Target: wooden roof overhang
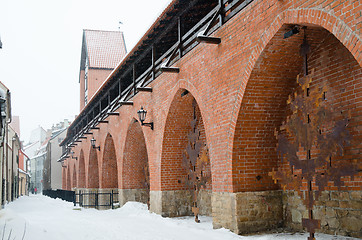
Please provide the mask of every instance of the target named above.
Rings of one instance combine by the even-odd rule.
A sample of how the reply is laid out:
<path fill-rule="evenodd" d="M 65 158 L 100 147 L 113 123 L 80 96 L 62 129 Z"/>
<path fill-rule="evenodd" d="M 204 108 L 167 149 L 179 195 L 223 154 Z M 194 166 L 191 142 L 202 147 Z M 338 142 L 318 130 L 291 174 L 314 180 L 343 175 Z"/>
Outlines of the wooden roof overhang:
<path fill-rule="evenodd" d="M 178 72 L 178 69 L 169 67 L 201 42 L 218 44 L 221 40 L 217 38 L 213 38 L 208 36 L 254 0 L 173 0 L 153 24 L 136 45 L 127 55 L 113 72 L 108 77 L 89 102 L 69 127 L 66 138 L 60 145 L 68 148 L 72 147 L 74 143 L 110 115 L 122 105 L 129 105 L 133 103 L 129 100 L 139 92 L 147 89 L 147 85 L 165 71 Z"/>

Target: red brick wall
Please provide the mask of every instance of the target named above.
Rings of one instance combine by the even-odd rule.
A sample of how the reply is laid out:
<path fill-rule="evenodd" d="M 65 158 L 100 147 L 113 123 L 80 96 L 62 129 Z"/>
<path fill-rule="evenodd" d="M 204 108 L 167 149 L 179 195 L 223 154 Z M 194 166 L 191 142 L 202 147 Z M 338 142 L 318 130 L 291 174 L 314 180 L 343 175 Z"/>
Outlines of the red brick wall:
<path fill-rule="evenodd" d="M 71 176 L 70 167 L 68 164 L 67 169 L 67 179 L 66 186 L 66 190 L 70 190 L 71 188 Z"/>
<path fill-rule="evenodd" d="M 87 187 L 90 188 L 99 188 L 99 174 L 98 163 L 97 150 L 94 148 L 90 148 L 89 160 L 88 169 L 88 183 Z"/>
<path fill-rule="evenodd" d="M 78 187 L 81 188 L 85 188 L 86 186 L 86 180 L 85 167 L 85 163 L 84 154 L 83 150 L 81 150 L 79 156 L 79 160 L 78 177 Z"/>
<path fill-rule="evenodd" d="M 359 130 L 362 125 L 362 69 L 347 49 L 330 32 L 323 30 L 323 42 L 314 50 L 309 59 L 311 69 L 315 68 L 314 79 L 310 87 L 321 86 L 323 82 L 326 82 L 330 90 L 326 94 L 327 102 L 334 110 L 337 113 L 343 112 L 346 118 L 350 111 L 351 117 L 347 128 L 352 137 L 350 145 L 345 147 L 343 156 L 336 154 L 332 159 L 332 166 L 342 166 L 349 162 L 353 162 L 358 163 L 361 169 L 362 151 L 362 132 Z M 362 182 L 362 174 L 359 174 L 359 177 L 355 177 L 353 181 L 348 177 L 344 178 L 349 190 L 361 190 Z M 338 190 L 330 181 L 330 187 L 326 190 Z"/>
<path fill-rule="evenodd" d="M 346 81 L 345 92 L 339 92 L 343 87 L 337 89 L 336 93 L 353 111 L 352 126 L 360 125 L 360 74 L 357 65 L 362 66 L 361 21 L 361 13 L 362 5 L 360 1 L 317 1 L 295 0 L 273 1 L 256 0 L 213 34 L 223 40 L 219 45 L 201 44 L 173 65 L 180 68 L 180 74 L 162 73 L 150 86 L 154 88 L 152 93 L 141 92 L 133 98 L 134 106 L 123 106 L 118 109 L 120 116 L 111 116 L 107 118 L 111 123 L 99 125 L 101 129 L 92 131 L 98 143 L 103 146 L 107 133 L 112 133 L 118 163 L 118 172 L 123 172 L 119 166 L 124 166 L 127 132 L 141 105 L 148 110 L 147 121 L 153 121 L 156 127 L 153 131 L 146 127 L 140 128 L 144 136 L 150 168 L 151 190 L 160 190 L 183 189 L 177 181 L 182 174 L 171 163 L 179 164 L 189 123 L 183 119 L 190 116 L 189 110 L 179 102 L 181 89 L 187 89 L 196 100 L 201 113 L 209 150 L 212 173 L 212 188 L 214 192 L 232 192 L 271 189 L 277 188 L 266 174 L 277 162 L 274 146 L 276 142 L 271 130 L 280 125 L 286 113 L 285 101 L 293 86 L 296 75 L 301 72 L 301 59 L 298 55 L 302 34 L 283 40 L 282 35 L 289 24 L 307 24 L 313 31 L 307 35 L 314 49 L 312 53 L 324 52 L 324 56 L 310 55 L 311 67 L 319 68 L 316 73 L 325 74 L 323 69 L 340 69 L 337 75 L 317 76 L 321 79 L 337 77 Z M 99 177 L 94 165 L 89 166 L 97 154 L 87 154 L 90 145 L 88 137 L 74 149 L 77 153 L 84 148 L 87 176 L 94 174 L 93 179 Z M 326 62 L 324 66 L 318 64 L 329 59 L 327 52 L 335 52 L 332 48 L 341 49 L 339 45 L 346 47 L 341 64 L 337 66 L 334 60 Z M 322 45 L 329 41 L 326 37 L 328 32 L 333 34 L 338 41 L 330 42 L 330 50 L 322 50 Z M 346 155 L 360 155 L 360 147 L 355 145 Z M 360 131 L 351 129 L 352 133 L 360 140 Z M 351 185 L 361 187 L 361 180 L 355 180 Z M 351 77 L 355 81 L 353 90 L 350 85 Z M 119 174 L 119 183 L 126 176 Z M 176 138 L 172 131 L 180 133 Z M 255 180 L 258 175 L 262 177 L 260 181 Z M 182 109 L 182 113 L 173 111 Z M 99 153 L 101 158 L 103 149 Z M 344 66 L 349 66 L 343 71 Z"/>
<path fill-rule="evenodd" d="M 296 85 L 296 76 L 303 73 L 303 64 L 302 59 L 299 55 L 299 49 L 303 39 L 303 33 L 283 40 L 283 33 L 287 31 L 289 26 L 285 24 L 268 44 L 258 59 L 250 76 L 243 98 L 234 137 L 233 164 L 233 171 L 234 191 L 254 191 L 275 189 L 279 188 L 268 175 L 272 168 L 278 166 L 278 158 L 275 148 L 277 142 L 274 135 L 274 129 L 278 129 L 289 113 L 286 107 L 286 100 Z M 361 69 L 358 64 L 348 51 L 334 36 L 324 29 L 319 27 L 308 27 L 306 31 L 308 41 L 311 46 L 311 53 L 308 58 L 310 71 L 313 67 L 316 72 L 312 85 L 320 85 L 324 80 L 333 88 L 329 98 L 334 106 L 340 105 L 336 111 L 346 111 L 351 110 L 355 113 L 350 125 L 350 129 L 356 139 L 362 138 L 359 132 L 352 128 L 362 124 L 360 119 L 361 111 L 360 97 L 355 89 L 361 81 Z M 361 147 L 357 140 L 346 153 L 345 159 L 360 159 L 360 151 Z M 261 176 L 260 181 L 255 177 Z"/>
<path fill-rule="evenodd" d="M 66 178 L 67 180 L 66 169 L 64 168 L 62 168 L 62 189 L 65 190 L 66 190 Z"/>
<path fill-rule="evenodd" d="M 183 158 L 188 142 L 188 136 L 191 131 L 191 121 L 193 118 L 194 112 L 193 103 L 195 100 L 191 93 L 181 96 L 185 89 L 179 89 L 176 93 L 170 107 L 167 118 L 165 128 L 163 142 L 161 164 L 161 182 L 162 190 L 180 190 L 185 188 L 183 183 L 179 183 L 186 177 L 186 172 L 182 165 Z M 198 119 L 197 129 L 200 131 L 200 139 L 207 145 L 204 126 L 199 108 L 196 102 L 195 113 Z"/>
<path fill-rule="evenodd" d="M 86 71 L 82 70 L 80 72 L 80 111 L 84 108 L 85 104 L 85 82 L 84 80 L 85 72 Z"/>
<path fill-rule="evenodd" d="M 101 188 L 118 188 L 118 180 L 117 171 L 118 173 L 117 164 L 117 160 L 114 143 L 113 140 L 112 135 L 108 134 L 105 141 L 104 148 L 102 166 L 102 177 Z"/>
<path fill-rule="evenodd" d="M 145 166 L 148 165 L 148 158 L 146 144 L 142 129 L 139 122 L 132 122 L 127 133 L 123 158 L 123 166 L 122 177 L 123 181 L 122 186 L 123 189 L 145 189 L 146 177 Z"/>
<path fill-rule="evenodd" d="M 112 72 L 112 70 L 100 69 L 89 69 L 88 72 L 88 102 L 103 83 L 111 72 Z M 85 91 L 84 70 L 80 70 L 80 110 L 84 109 L 85 103 Z"/>
<path fill-rule="evenodd" d="M 72 187 L 72 188 L 76 188 L 77 186 L 77 175 L 76 170 L 76 166 L 74 163 L 73 167 L 74 166 L 72 171 L 73 171 Z"/>

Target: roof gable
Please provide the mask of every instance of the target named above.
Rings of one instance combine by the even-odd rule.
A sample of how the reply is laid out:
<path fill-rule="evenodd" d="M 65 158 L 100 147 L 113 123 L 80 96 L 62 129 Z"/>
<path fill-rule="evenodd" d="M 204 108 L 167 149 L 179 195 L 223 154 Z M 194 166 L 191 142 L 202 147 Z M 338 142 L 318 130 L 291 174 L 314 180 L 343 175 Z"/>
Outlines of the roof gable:
<path fill-rule="evenodd" d="M 126 54 L 126 48 L 123 33 L 119 31 L 112 31 L 90 30 L 83 30 L 82 50 L 81 57 L 81 64 L 80 68 L 82 71 L 85 67 L 85 61 L 88 56 L 89 66 L 90 68 L 113 69 L 119 64 L 122 59 Z"/>

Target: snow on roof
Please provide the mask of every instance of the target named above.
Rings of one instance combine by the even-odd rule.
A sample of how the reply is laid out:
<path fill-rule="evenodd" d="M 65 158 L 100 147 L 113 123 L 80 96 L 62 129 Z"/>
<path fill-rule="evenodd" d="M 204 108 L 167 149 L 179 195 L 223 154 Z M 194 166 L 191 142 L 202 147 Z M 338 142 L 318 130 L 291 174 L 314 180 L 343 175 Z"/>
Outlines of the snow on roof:
<path fill-rule="evenodd" d="M 64 128 L 62 129 L 61 129 L 54 131 L 53 132 L 50 140 L 51 140 L 57 137 L 58 136 L 68 128 Z"/>
<path fill-rule="evenodd" d="M 38 158 L 46 154 L 48 152 L 44 151 L 30 158 L 33 159 Z"/>
<path fill-rule="evenodd" d="M 40 141 L 36 141 L 36 142 L 29 144 L 23 147 L 24 151 L 29 148 L 38 143 Z"/>
<path fill-rule="evenodd" d="M 84 36 L 85 38 L 83 44 L 86 44 L 86 48 L 88 55 L 89 63 L 89 67 L 96 68 L 108 68 L 112 69 L 116 67 L 121 60 L 126 54 L 126 50 L 124 38 L 123 33 L 119 31 L 112 31 L 90 30 L 84 30 Z"/>
<path fill-rule="evenodd" d="M 19 168 L 18 169 L 19 172 L 27 175 L 30 176 L 30 174 Z"/>

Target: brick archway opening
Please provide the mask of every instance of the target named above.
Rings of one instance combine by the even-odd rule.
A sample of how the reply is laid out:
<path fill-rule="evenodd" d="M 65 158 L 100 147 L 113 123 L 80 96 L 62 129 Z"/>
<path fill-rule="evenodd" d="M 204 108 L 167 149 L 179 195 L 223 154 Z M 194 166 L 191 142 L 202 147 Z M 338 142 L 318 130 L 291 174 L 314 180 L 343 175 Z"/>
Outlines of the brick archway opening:
<path fill-rule="evenodd" d="M 88 171 L 88 183 L 87 188 L 99 188 L 99 173 L 98 164 L 97 149 L 91 147 L 90 150 L 89 158 Z"/>
<path fill-rule="evenodd" d="M 148 155 L 146 146 L 146 142 L 144 136 L 141 125 L 134 118 L 128 129 L 126 138 L 123 158 L 122 179 L 122 190 L 123 202 L 132 201 L 136 201 L 145 203 L 149 203 L 149 172 Z"/>
<path fill-rule="evenodd" d="M 67 178 L 66 190 L 71 190 L 71 178 L 70 165 L 67 165 L 67 176 L 66 180 Z"/>
<path fill-rule="evenodd" d="M 191 208 L 192 199 L 191 194 L 187 189 L 185 181 L 188 171 L 183 163 L 184 156 L 187 154 L 186 149 L 191 143 L 191 137 L 192 128 L 191 123 L 196 116 L 196 129 L 200 132 L 199 137 L 203 144 L 202 149 L 207 149 L 207 143 L 204 125 L 201 113 L 198 105 L 195 99 L 191 93 L 184 89 L 179 89 L 176 93 L 171 103 L 165 125 L 162 149 L 161 166 L 161 188 L 162 200 L 166 203 L 162 212 L 163 215 L 169 216 L 192 215 Z M 211 216 L 211 199 L 212 189 L 210 163 L 207 152 L 208 163 L 205 172 L 209 173 L 210 179 L 205 188 L 200 191 L 198 197 L 197 204 L 200 209 L 200 214 Z"/>
<path fill-rule="evenodd" d="M 276 151 L 277 140 L 274 134 L 274 129 L 279 129 L 283 121 L 291 114 L 287 107 L 288 96 L 297 88 L 296 81 L 297 75 L 303 73 L 303 59 L 300 55 L 300 46 L 303 41 L 304 31 L 283 40 L 283 34 L 291 29 L 291 25 L 283 25 L 267 45 L 256 62 L 248 81 L 239 112 L 234 135 L 232 160 L 233 164 L 233 190 L 237 195 L 237 201 L 244 202 L 243 209 L 239 214 L 240 219 L 246 216 L 248 220 L 238 223 L 241 227 L 238 232 L 260 231 L 266 228 L 275 227 L 285 224 L 289 227 L 300 229 L 303 211 L 294 211 L 301 203 L 294 192 L 287 192 L 275 191 L 281 189 L 268 174 L 274 168 L 278 167 L 281 163 Z M 362 133 L 356 130 L 356 126 L 360 126 L 362 120 L 361 87 L 362 73 L 361 68 L 352 55 L 336 37 L 324 28 L 314 25 L 307 25 L 306 35 L 311 51 L 308 56 L 309 74 L 314 68 L 314 77 L 310 87 L 321 85 L 324 81 L 330 86 L 329 100 L 335 110 L 345 112 L 349 110 L 354 112 L 349 125 L 349 130 L 355 139 L 361 139 Z M 361 144 L 355 142 L 345 150 L 344 156 L 336 160 L 340 162 L 361 159 L 357 149 L 361 149 Z M 327 232 L 352 231 L 341 222 L 336 226 L 331 226 L 332 221 L 341 221 L 335 216 L 330 218 L 330 224 L 327 220 L 322 223 L 322 230 Z M 361 180 L 361 174 L 353 181 L 346 179 L 351 190 L 359 187 L 356 182 Z M 268 206 L 268 211 L 264 211 L 266 202 Z M 321 205 L 320 208 L 327 209 L 326 205 Z M 352 200 L 347 193 L 348 199 L 342 200 Z M 283 215 L 283 206 L 286 211 Z M 336 190 L 332 187 L 328 190 Z M 253 211 L 253 215 L 249 214 Z"/>
<path fill-rule="evenodd" d="M 85 188 L 86 186 L 86 179 L 85 168 L 85 164 L 84 153 L 82 149 L 80 152 L 79 158 L 79 162 L 78 185 L 79 188 Z"/>
<path fill-rule="evenodd" d="M 76 164 L 74 164 L 73 171 L 73 177 L 72 184 L 72 188 L 76 188 L 77 186 L 77 177 L 76 168 Z"/>
<path fill-rule="evenodd" d="M 102 177 L 101 188 L 112 188 L 117 189 L 118 187 L 118 175 L 117 160 L 115 148 L 113 139 L 111 134 L 107 134 L 107 135 L 104 146 L 104 151 L 102 165 Z"/>
<path fill-rule="evenodd" d="M 62 189 L 65 190 L 67 189 L 66 183 L 68 183 L 66 181 L 67 177 L 66 172 L 66 168 L 62 167 Z"/>

